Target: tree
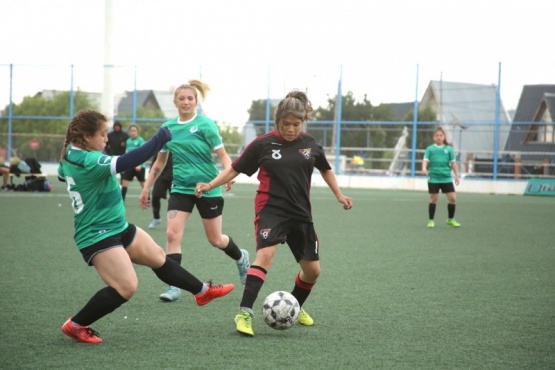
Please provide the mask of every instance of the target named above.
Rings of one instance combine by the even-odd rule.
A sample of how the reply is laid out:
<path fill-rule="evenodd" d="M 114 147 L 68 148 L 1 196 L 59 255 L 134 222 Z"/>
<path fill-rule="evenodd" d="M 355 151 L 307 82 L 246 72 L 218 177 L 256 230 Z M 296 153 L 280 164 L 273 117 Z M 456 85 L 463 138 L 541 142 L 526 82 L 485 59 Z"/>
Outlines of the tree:
<path fill-rule="evenodd" d="M 251 104 L 251 108 L 246 111 L 249 113 L 249 121 L 253 123 L 257 136 L 264 134 L 266 131 L 266 115 L 267 99 L 261 99 L 259 100 L 253 100 Z M 270 113 L 269 118 L 270 130 L 273 129 L 273 118 L 277 107 L 270 102 Z"/>
<path fill-rule="evenodd" d="M 437 126 L 437 115 L 433 108 L 426 106 L 418 110 L 416 141 L 416 150 L 425 150 L 429 145 L 433 144 L 433 139 L 432 134 Z M 403 121 L 408 121 L 412 122 L 414 115 L 412 110 L 403 117 Z M 411 129 L 409 136 L 407 138 L 407 147 L 411 148 L 413 133 Z M 417 159 L 423 159 L 423 153 L 417 153 Z"/>
<path fill-rule="evenodd" d="M 45 98 L 38 94 L 32 97 L 26 96 L 20 104 L 13 104 L 12 139 L 12 156 L 18 156 L 22 158 L 33 157 L 45 161 L 55 161 L 59 158 L 70 117 L 70 101 L 71 97 L 69 92 L 59 92 L 52 98 Z M 74 113 L 84 109 L 99 109 L 90 102 L 86 93 L 77 90 L 73 96 Z M 0 147 L 7 147 L 8 117 L 0 117 L 0 132 L 7 134 L 0 136 Z M 30 149 L 29 142 L 34 139 L 38 139 L 41 147 L 37 150 Z M 3 111 L 8 112 L 8 106 Z"/>

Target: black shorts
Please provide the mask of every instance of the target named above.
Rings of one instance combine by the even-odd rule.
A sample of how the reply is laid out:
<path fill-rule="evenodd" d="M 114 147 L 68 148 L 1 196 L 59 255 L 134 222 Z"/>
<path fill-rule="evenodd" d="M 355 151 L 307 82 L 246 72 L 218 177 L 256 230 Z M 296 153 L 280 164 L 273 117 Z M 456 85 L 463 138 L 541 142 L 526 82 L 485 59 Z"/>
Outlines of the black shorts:
<path fill-rule="evenodd" d="M 155 181 L 152 192 L 152 197 L 155 198 L 159 198 L 166 199 L 167 194 L 170 189 L 171 189 L 172 183 L 172 179 L 171 177 L 165 178 L 167 177 L 160 177 Z"/>
<path fill-rule="evenodd" d="M 428 181 L 428 190 L 430 194 L 438 194 L 440 190 L 445 194 L 448 193 L 455 192 L 455 188 L 452 182 L 446 183 L 429 183 Z"/>
<path fill-rule="evenodd" d="M 257 250 L 282 243 L 287 243 L 297 262 L 302 259 L 312 261 L 319 261 L 319 241 L 313 223 L 294 220 L 287 217 L 269 213 L 260 213 L 255 219 L 256 246 Z"/>
<path fill-rule="evenodd" d="M 202 219 L 212 219 L 222 215 L 223 211 L 224 203 L 223 197 L 203 197 L 199 198 L 194 195 L 190 195 L 177 193 L 171 193 L 168 202 L 168 212 L 174 210 L 192 213 L 195 204 Z"/>
<path fill-rule="evenodd" d="M 103 251 L 116 247 L 122 246 L 126 248 L 132 243 L 135 237 L 136 233 L 136 226 L 133 224 L 129 224 L 128 228 L 119 234 L 114 235 L 106 238 L 92 245 L 82 249 L 80 251 L 86 263 L 90 266 L 92 266 L 92 260 L 95 255 Z"/>
<path fill-rule="evenodd" d="M 145 180 L 145 168 L 141 168 L 141 170 L 137 171 L 133 168 L 122 172 L 121 175 L 122 180 L 132 181 L 135 176 L 139 182 L 144 182 Z"/>

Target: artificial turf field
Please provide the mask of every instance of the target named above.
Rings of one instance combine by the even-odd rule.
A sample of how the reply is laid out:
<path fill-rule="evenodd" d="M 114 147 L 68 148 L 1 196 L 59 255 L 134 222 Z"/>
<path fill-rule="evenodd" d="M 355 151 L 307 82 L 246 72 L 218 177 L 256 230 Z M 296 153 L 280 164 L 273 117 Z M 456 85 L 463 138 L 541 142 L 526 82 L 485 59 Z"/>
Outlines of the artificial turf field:
<path fill-rule="evenodd" d="M 281 246 L 255 306 L 254 338 L 239 336 L 232 321 L 243 293 L 234 262 L 208 244 L 197 212 L 191 216 L 183 241 L 183 266 L 203 280 L 213 279 L 215 283 L 234 282 L 237 287 L 227 296 L 200 308 L 187 293 L 179 303 L 162 303 L 157 296 L 166 289 L 150 269 L 138 265 L 139 291 L 130 301 L 92 326 L 105 341 L 99 345 L 80 344 L 65 336 L 60 329 L 66 319 L 77 312 L 103 284 L 92 267 L 87 267 L 73 243 L 73 224 L 69 199 L 62 185 L 53 180 L 55 189 L 50 193 L 0 192 L 0 272 L 0 369 L 365 369 L 555 369 L 555 198 L 542 197 L 459 194 L 456 217 L 463 227 L 456 229 L 446 226 L 446 198 L 441 195 L 436 215 L 436 229 L 426 229 L 428 195 L 422 192 L 343 189 L 344 193 L 354 198 L 354 209 L 345 212 L 327 188 L 312 188 L 314 218 L 321 245 L 322 275 L 304 307 L 316 321 L 314 327 L 295 326 L 287 331 L 276 331 L 264 325 L 260 313 L 262 299 L 273 290 L 291 290 L 298 268 L 286 245 Z M 253 208 L 254 185 L 236 185 L 226 196 L 223 232 L 232 236 L 240 247 L 248 249 L 254 261 Z M 165 242 L 165 220 L 157 230 L 146 229 L 153 215 L 138 208 L 139 185 L 133 182 L 126 201 L 128 220 L 147 230 L 162 247 Z"/>

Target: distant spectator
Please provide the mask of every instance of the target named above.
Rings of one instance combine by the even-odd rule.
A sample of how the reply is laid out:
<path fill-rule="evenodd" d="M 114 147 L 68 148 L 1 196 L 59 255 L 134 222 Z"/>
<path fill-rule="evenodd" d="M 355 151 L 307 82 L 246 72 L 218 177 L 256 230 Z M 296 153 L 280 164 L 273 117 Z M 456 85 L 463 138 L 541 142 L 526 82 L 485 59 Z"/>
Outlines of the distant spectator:
<path fill-rule="evenodd" d="M 106 154 L 114 156 L 119 155 L 123 155 L 126 151 L 126 142 L 129 137 L 127 133 L 122 130 L 122 125 L 119 121 L 115 121 L 113 126 L 113 130 L 108 135 L 108 142 L 105 149 Z"/>
<path fill-rule="evenodd" d="M 2 185 L 1 189 L 4 190 L 8 190 L 8 184 L 9 176 L 10 170 L 9 172 L 9 167 L 5 165 L 5 158 L 1 157 L 0 158 L 0 172 L 2 175 Z"/>
<path fill-rule="evenodd" d="M 364 169 L 364 158 L 360 157 L 362 156 L 354 155 L 351 161 L 351 166 L 353 170 L 353 171 L 360 172 Z"/>
<path fill-rule="evenodd" d="M 145 165 L 144 163 L 135 167 L 122 172 L 121 177 L 121 192 L 123 200 L 125 201 L 127 191 L 129 183 L 136 177 L 142 189 L 145 181 Z M 126 142 L 126 152 L 129 152 L 139 147 L 145 143 L 145 141 L 140 135 L 140 130 L 138 126 L 132 123 L 129 128 L 129 136 Z"/>

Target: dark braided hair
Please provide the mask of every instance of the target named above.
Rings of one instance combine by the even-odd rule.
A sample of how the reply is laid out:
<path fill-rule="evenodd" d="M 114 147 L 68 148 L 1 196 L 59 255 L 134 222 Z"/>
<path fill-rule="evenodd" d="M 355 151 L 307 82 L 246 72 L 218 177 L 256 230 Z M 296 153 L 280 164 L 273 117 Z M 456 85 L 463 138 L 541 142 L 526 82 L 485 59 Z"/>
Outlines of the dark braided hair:
<path fill-rule="evenodd" d="M 70 122 L 67 129 L 63 147 L 61 153 L 61 161 L 63 162 L 65 159 L 67 147 L 72 143 L 81 148 L 88 149 L 88 143 L 85 139 L 85 136 L 94 136 L 100 127 L 101 124 L 107 121 L 106 117 L 102 114 L 93 110 L 84 110 L 77 113 Z"/>

